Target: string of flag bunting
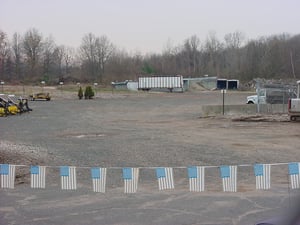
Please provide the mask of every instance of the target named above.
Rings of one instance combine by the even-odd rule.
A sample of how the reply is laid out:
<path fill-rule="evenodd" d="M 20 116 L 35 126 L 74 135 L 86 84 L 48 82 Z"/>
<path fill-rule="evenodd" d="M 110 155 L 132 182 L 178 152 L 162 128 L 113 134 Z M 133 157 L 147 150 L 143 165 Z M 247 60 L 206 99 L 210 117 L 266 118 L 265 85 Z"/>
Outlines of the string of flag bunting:
<path fill-rule="evenodd" d="M 237 173 L 238 167 L 252 166 L 256 182 L 256 190 L 267 190 L 271 188 L 271 167 L 278 165 L 288 165 L 288 173 L 291 189 L 300 189 L 300 163 L 296 162 L 291 163 L 264 164 L 246 165 L 201 166 L 179 167 L 146 167 L 130 168 L 112 167 L 108 168 L 92 167 L 85 167 L 63 166 L 58 167 L 60 171 L 60 185 L 62 190 L 77 190 L 76 169 L 79 168 L 89 168 L 91 175 L 91 183 L 94 192 L 106 193 L 106 179 L 107 169 L 122 169 L 122 176 L 124 183 L 124 193 L 136 193 L 138 189 L 139 171 L 141 169 L 155 169 L 158 188 L 160 191 L 170 189 L 174 189 L 174 182 L 173 169 L 176 168 L 186 169 L 189 182 L 189 192 L 205 192 L 205 169 L 215 167 L 219 168 L 220 173 L 220 177 L 222 181 L 223 192 L 237 192 Z M 24 165 L 0 164 L 0 187 L 3 188 L 13 189 L 15 179 L 16 167 L 29 167 Z M 30 172 L 31 188 L 41 189 L 45 189 L 46 185 L 46 169 L 57 166 L 39 166 L 35 165 L 30 167 Z"/>

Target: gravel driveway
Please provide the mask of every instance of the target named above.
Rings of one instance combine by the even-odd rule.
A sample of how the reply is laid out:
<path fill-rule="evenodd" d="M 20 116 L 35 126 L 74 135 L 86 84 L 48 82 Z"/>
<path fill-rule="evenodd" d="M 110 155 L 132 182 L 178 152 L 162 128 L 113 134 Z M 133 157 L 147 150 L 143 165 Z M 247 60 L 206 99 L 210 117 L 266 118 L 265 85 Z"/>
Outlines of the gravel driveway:
<path fill-rule="evenodd" d="M 56 98 L 49 102 L 44 101 L 30 102 L 33 112 L 4 118 L 0 118 L 0 162 L 30 165 L 35 164 L 56 166 L 67 165 L 83 167 L 101 166 L 106 167 L 156 167 L 160 166 L 181 167 L 192 165 L 226 165 L 262 162 L 281 162 L 300 161 L 298 150 L 300 143 L 300 123 L 280 122 L 233 122 L 231 116 L 202 118 L 201 106 L 209 104 L 213 105 L 222 103 L 221 93 L 215 92 L 200 92 L 195 93 L 99 94 L 95 100 L 84 100 Z M 255 185 L 251 168 L 244 168 L 239 171 L 238 193 L 228 194 L 222 193 L 218 170 L 214 169 L 207 170 L 206 193 L 188 193 L 186 171 L 181 168 L 175 169 L 175 191 L 158 192 L 153 169 L 142 169 L 140 175 L 139 193 L 128 195 L 123 194 L 121 169 L 108 169 L 107 193 L 103 194 L 92 193 L 88 169 L 78 168 L 78 191 L 62 191 L 59 188 L 58 169 L 52 167 L 47 174 L 47 186 L 45 190 L 33 190 L 29 188 L 28 168 L 17 168 L 18 182 L 14 190 L 0 190 L 0 224 L 168 224 L 252 224 L 256 221 L 274 215 L 280 208 L 288 206 L 289 202 L 286 168 L 279 166 L 273 170 L 272 190 L 265 192 L 254 191 Z M 226 104 L 244 104 L 247 93 L 233 92 L 226 95 Z"/>

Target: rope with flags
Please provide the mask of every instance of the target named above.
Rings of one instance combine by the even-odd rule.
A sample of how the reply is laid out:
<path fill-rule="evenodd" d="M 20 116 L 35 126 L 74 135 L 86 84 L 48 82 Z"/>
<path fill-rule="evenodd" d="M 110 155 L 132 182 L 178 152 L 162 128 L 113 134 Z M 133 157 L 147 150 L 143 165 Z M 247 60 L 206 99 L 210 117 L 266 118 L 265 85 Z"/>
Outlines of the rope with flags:
<path fill-rule="evenodd" d="M 18 167 L 30 167 L 30 186 L 34 189 L 45 189 L 46 185 L 46 172 L 47 168 L 59 168 L 60 184 L 62 190 L 77 190 L 76 168 L 86 169 L 90 169 L 92 188 L 94 192 L 106 193 L 106 188 L 107 170 L 122 169 L 122 177 L 124 184 L 124 193 L 135 193 L 138 191 L 139 173 L 139 169 L 146 169 L 155 170 L 155 173 L 158 184 L 158 190 L 162 191 L 170 189 L 175 189 L 174 180 L 174 174 L 173 169 L 185 169 L 187 172 L 189 191 L 192 192 L 201 192 L 205 191 L 205 170 L 212 168 L 218 168 L 220 172 L 220 176 L 222 183 L 223 192 L 237 192 L 237 173 L 239 167 L 252 167 L 253 169 L 256 185 L 256 190 L 269 190 L 271 187 L 271 167 L 279 165 L 287 165 L 289 181 L 291 185 L 291 189 L 300 189 L 300 162 L 294 162 L 290 163 L 257 164 L 211 166 L 200 166 L 178 167 L 138 167 L 134 168 L 112 167 L 107 168 L 95 167 L 55 166 L 43 166 L 31 165 L 33 166 L 22 165 L 0 164 L 0 187 L 3 189 L 13 189 L 15 185 L 16 169 Z"/>

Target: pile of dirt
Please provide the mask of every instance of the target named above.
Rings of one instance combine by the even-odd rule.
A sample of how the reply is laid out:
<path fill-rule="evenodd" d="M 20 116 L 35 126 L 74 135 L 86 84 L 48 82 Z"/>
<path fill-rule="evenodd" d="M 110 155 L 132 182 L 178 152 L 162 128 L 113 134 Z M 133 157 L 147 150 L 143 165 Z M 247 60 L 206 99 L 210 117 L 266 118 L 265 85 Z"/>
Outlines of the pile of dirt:
<path fill-rule="evenodd" d="M 275 114 L 271 115 L 253 115 L 241 116 L 232 118 L 232 121 L 237 122 L 235 121 L 244 122 L 288 122 L 290 121 L 288 116 L 284 114 Z"/>
<path fill-rule="evenodd" d="M 7 141 L 0 141 L 0 164 L 7 164 L 18 165 L 16 169 L 16 182 L 17 184 L 24 183 L 29 183 L 30 175 L 30 171 L 28 167 L 30 165 L 42 165 L 45 163 L 47 156 L 47 152 L 44 150 L 40 148 L 34 146 L 30 146 L 22 144 L 18 144 Z M 25 166 L 20 166 L 20 165 L 24 165 Z"/>
<path fill-rule="evenodd" d="M 195 82 L 191 81 L 190 83 L 190 87 L 189 89 L 193 91 L 205 91 L 210 90 L 206 88 L 199 82 Z"/>

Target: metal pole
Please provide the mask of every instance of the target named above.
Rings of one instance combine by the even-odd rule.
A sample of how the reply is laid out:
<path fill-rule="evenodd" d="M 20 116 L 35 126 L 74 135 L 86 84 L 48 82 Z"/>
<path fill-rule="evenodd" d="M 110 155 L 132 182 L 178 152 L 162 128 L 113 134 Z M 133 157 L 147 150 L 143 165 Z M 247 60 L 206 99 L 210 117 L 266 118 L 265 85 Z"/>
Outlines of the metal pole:
<path fill-rule="evenodd" d="M 223 110 L 222 111 L 224 116 L 224 110 L 225 112 L 224 108 L 225 98 L 225 90 L 224 89 L 222 90 L 223 96 L 223 102 L 222 106 Z"/>
<path fill-rule="evenodd" d="M 294 66 L 293 60 L 292 51 L 290 51 L 290 59 L 292 68 L 292 72 L 294 77 L 295 80 L 296 78 Z"/>
<path fill-rule="evenodd" d="M 298 86 L 297 93 L 297 98 L 300 98 L 300 81 L 297 81 Z"/>
<path fill-rule="evenodd" d="M 283 109 L 282 113 L 284 113 L 284 109 L 285 107 L 284 108 L 285 98 L 285 89 L 283 90 L 283 94 L 282 105 Z"/>
<path fill-rule="evenodd" d="M 4 93 L 4 86 L 5 82 L 3 81 L 0 82 L 0 83 L 2 87 L 2 93 Z"/>
<path fill-rule="evenodd" d="M 260 95 L 259 97 L 260 91 L 260 84 L 258 80 L 257 85 L 257 91 L 256 89 L 257 93 L 257 113 L 260 113 L 260 103 L 259 99 Z"/>
<path fill-rule="evenodd" d="M 290 188 L 290 184 L 289 175 L 287 175 L 288 191 L 289 201 L 289 208 L 291 208 L 291 197 Z"/>

